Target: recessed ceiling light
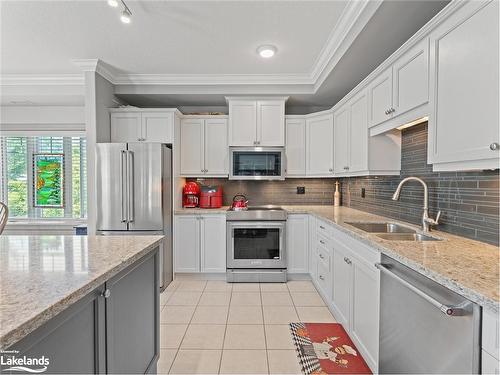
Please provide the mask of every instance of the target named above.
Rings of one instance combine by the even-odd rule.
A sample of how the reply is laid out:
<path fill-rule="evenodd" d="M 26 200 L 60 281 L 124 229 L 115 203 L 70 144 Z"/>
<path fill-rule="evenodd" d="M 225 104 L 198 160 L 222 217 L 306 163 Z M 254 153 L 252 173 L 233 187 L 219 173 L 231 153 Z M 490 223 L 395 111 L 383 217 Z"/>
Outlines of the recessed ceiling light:
<path fill-rule="evenodd" d="M 118 5 L 118 1 L 116 0 L 108 0 L 107 2 L 109 6 L 113 7 L 117 7 Z"/>
<path fill-rule="evenodd" d="M 262 58 L 270 58 L 274 56 L 277 51 L 277 49 L 275 46 L 271 45 L 263 45 L 258 47 L 257 52 Z"/>
<path fill-rule="evenodd" d="M 123 23 L 128 24 L 131 22 L 131 14 L 125 8 L 121 14 L 121 15 L 120 19 Z"/>

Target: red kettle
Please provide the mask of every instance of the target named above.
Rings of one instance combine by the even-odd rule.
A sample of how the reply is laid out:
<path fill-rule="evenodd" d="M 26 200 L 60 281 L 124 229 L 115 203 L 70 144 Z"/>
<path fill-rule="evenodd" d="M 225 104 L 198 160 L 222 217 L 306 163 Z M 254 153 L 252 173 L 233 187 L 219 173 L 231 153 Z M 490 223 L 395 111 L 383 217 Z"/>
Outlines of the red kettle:
<path fill-rule="evenodd" d="M 231 209 L 235 211 L 245 210 L 249 209 L 248 208 L 247 204 L 248 202 L 247 198 L 243 195 L 242 194 L 238 194 L 233 197 L 232 205 Z"/>

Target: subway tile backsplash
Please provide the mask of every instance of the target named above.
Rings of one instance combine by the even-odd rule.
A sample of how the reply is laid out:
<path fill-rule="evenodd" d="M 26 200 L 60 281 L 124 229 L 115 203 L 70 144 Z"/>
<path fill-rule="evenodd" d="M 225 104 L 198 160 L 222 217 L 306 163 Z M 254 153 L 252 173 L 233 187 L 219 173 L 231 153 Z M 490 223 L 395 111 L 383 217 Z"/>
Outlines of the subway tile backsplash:
<path fill-rule="evenodd" d="M 399 202 L 392 201 L 391 197 L 401 179 L 410 176 L 418 176 L 425 180 L 429 187 L 429 203 L 430 215 L 434 217 L 440 209 L 442 213 L 439 230 L 497 245 L 499 244 L 499 170 L 489 171 L 455 172 L 432 172 L 432 165 L 427 164 L 427 122 L 404 130 L 402 136 L 402 154 L 401 175 L 397 176 L 341 178 L 342 194 L 342 205 L 416 224 L 421 224 L 423 197 L 423 190 L 420 184 L 412 182 L 404 185 Z M 241 193 L 248 197 L 250 205 L 274 204 L 279 205 L 333 205 L 334 179 L 287 179 L 283 181 L 231 181 L 227 179 L 204 179 L 205 184 L 222 185 L 224 192 L 224 205 L 230 205 L 234 195 Z M 305 194 L 296 194 L 297 186 L 305 186 Z M 365 198 L 361 197 L 361 188 L 365 188 Z"/>

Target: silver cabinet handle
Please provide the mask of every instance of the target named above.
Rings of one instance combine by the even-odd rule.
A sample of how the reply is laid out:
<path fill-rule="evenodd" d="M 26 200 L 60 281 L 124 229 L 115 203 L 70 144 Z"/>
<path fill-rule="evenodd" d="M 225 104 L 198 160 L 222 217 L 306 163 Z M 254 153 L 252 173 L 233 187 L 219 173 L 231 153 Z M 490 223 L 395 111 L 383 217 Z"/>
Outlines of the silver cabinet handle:
<path fill-rule="evenodd" d="M 106 298 L 106 299 L 110 297 L 111 293 L 112 292 L 108 289 L 105 289 L 101 294 L 102 297 Z"/>
<path fill-rule="evenodd" d="M 320 225 L 319 227 L 324 230 L 326 228 L 324 226 Z"/>
<path fill-rule="evenodd" d="M 126 174 L 127 170 L 125 166 L 126 166 L 126 156 L 127 150 L 121 150 L 120 161 L 120 174 L 121 178 L 120 185 L 121 212 L 120 219 L 123 224 L 127 221 L 126 216 L 127 205 L 125 203 L 125 197 L 129 195 L 127 193 Z"/>
<path fill-rule="evenodd" d="M 388 115 L 389 113 L 389 111 L 387 110 L 385 110 L 385 114 Z"/>
<path fill-rule="evenodd" d="M 324 282 L 325 278 L 321 275 L 319 275 L 319 279 L 323 280 Z"/>
<path fill-rule="evenodd" d="M 319 254 L 319 256 L 321 259 L 325 259 L 324 258 L 323 254 Z"/>
<path fill-rule="evenodd" d="M 322 240 L 319 240 L 320 243 L 324 245 L 326 243 Z"/>
<path fill-rule="evenodd" d="M 333 168 L 329 168 L 329 172 L 333 172 Z"/>
<path fill-rule="evenodd" d="M 127 153 L 127 164 L 128 186 L 128 208 L 127 212 L 128 216 L 128 222 L 134 222 L 134 203 L 135 205 L 134 196 L 134 157 L 133 152 L 129 150 Z"/>
<path fill-rule="evenodd" d="M 352 262 L 349 258 L 345 257 L 344 258 L 345 263 L 349 264 L 349 266 Z"/>
<path fill-rule="evenodd" d="M 499 149 L 500 147 L 499 143 L 495 142 L 493 143 L 491 143 L 489 147 L 490 147 L 490 150 L 494 151 Z"/>
<path fill-rule="evenodd" d="M 470 315 L 472 311 L 470 308 L 472 303 L 468 301 L 464 301 L 464 302 L 458 305 L 447 305 L 439 301 L 425 293 L 424 292 L 408 282 L 390 271 L 390 265 L 380 263 L 376 263 L 375 267 L 381 271 L 381 272 L 397 281 L 410 290 L 421 297 L 432 305 L 440 310 L 444 314 L 448 316 L 457 316 Z"/>

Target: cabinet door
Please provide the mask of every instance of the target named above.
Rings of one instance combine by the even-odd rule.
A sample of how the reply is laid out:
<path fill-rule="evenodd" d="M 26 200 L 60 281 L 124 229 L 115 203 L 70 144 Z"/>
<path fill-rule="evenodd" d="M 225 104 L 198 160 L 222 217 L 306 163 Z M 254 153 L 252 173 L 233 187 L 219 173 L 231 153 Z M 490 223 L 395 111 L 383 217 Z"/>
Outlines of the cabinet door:
<path fill-rule="evenodd" d="M 500 361 L 496 358 L 491 355 L 483 349 L 481 352 L 481 374 L 485 374 L 498 375 L 500 372 Z"/>
<path fill-rule="evenodd" d="M 199 215 L 180 215 L 175 217 L 175 227 L 174 246 L 175 272 L 200 272 L 200 232 Z"/>
<path fill-rule="evenodd" d="M 47 373 L 66 373 L 97 374 L 106 372 L 105 311 L 104 297 L 100 296 L 105 286 L 101 286 L 57 315 L 53 318 L 9 348 L 7 350 L 16 350 L 20 352 L 14 356 L 18 358 L 25 356 L 29 358 L 38 358 L 44 355 L 50 361 L 47 367 Z M 3 357 L 8 357 L 8 354 L 2 354 Z M 5 368 L 2 363 L 1 369 Z M 14 371 L 6 373 L 17 373 Z"/>
<path fill-rule="evenodd" d="M 257 139 L 259 146 L 285 146 L 285 106 L 283 100 L 264 100 L 262 101 L 257 101 Z"/>
<path fill-rule="evenodd" d="M 286 176 L 305 176 L 306 172 L 306 128 L 304 119 L 290 119 L 286 121 Z"/>
<path fill-rule="evenodd" d="M 347 104 L 340 108 L 334 115 L 334 172 L 337 174 L 344 174 L 348 172 L 350 163 L 349 159 L 350 127 L 350 120 L 349 105 Z"/>
<path fill-rule="evenodd" d="M 228 156 L 227 133 L 227 119 L 205 119 L 204 142 L 204 165 L 206 170 L 206 174 L 212 176 L 228 176 Z"/>
<path fill-rule="evenodd" d="M 202 216 L 200 221 L 201 229 L 201 239 L 200 243 L 201 249 L 201 272 L 226 272 L 226 224 L 225 215 L 216 215 L 210 216 Z"/>
<path fill-rule="evenodd" d="M 346 330 L 350 330 L 350 311 L 351 299 L 352 277 L 352 266 L 348 263 L 349 261 L 348 254 L 338 244 L 334 243 L 333 256 L 333 297 L 332 304 L 336 313 L 336 317 Z"/>
<path fill-rule="evenodd" d="M 256 145 L 257 137 L 256 131 L 257 111 L 257 102 L 253 100 L 242 101 L 244 100 L 229 101 L 229 146 L 252 146 Z"/>
<path fill-rule="evenodd" d="M 129 142 L 136 142 L 141 141 L 142 137 L 141 132 L 141 112 L 115 112 L 111 114 L 111 142 L 120 142 L 124 143 Z"/>
<path fill-rule="evenodd" d="M 181 121 L 181 169 L 181 175 L 188 176 L 197 176 L 204 175 L 204 120 L 200 119 L 186 119 Z"/>
<path fill-rule="evenodd" d="M 286 229 L 287 267 L 289 273 L 308 273 L 308 260 L 309 256 L 308 249 L 308 240 L 309 242 L 308 234 L 309 230 L 308 215 L 289 215 L 287 219 Z"/>
<path fill-rule="evenodd" d="M 392 116 L 397 116 L 428 102 L 429 94 L 429 43 L 428 38 L 424 38 L 423 40 L 407 52 L 396 61 L 393 66 L 393 107 L 395 111 Z"/>
<path fill-rule="evenodd" d="M 392 67 L 383 72 L 372 81 L 368 87 L 369 103 L 369 125 L 374 126 L 393 117 L 392 113 L 387 114 L 386 111 L 389 111 L 392 107 Z"/>
<path fill-rule="evenodd" d="M 306 168 L 307 166 L 306 174 L 309 176 L 329 176 L 333 175 L 333 114 L 310 118 L 306 120 Z"/>
<path fill-rule="evenodd" d="M 118 374 L 130 373 L 141 374 L 148 373 L 152 370 L 156 370 L 156 363 L 159 353 L 159 274 L 158 253 L 156 250 L 153 254 L 121 272 L 106 283 L 106 288 L 111 292 L 106 301 L 106 339 L 107 373 Z"/>
<path fill-rule="evenodd" d="M 430 37 L 431 65 L 431 113 L 429 121 L 429 162 L 437 163 L 490 160 L 490 165 L 482 164 L 481 168 L 498 168 L 498 159 L 499 151 L 489 149 L 492 143 L 499 142 L 499 92 L 498 88 L 499 74 L 499 1 L 477 2 L 469 2 L 434 30 Z"/>
<path fill-rule="evenodd" d="M 367 122 L 368 110 L 368 102 L 366 92 L 364 89 L 362 92 L 349 101 L 350 111 L 350 125 L 349 148 L 349 172 L 368 171 L 368 126 Z"/>
<path fill-rule="evenodd" d="M 173 143 L 173 113 L 147 112 L 142 112 L 142 137 L 144 141 L 150 142 L 169 143 Z"/>
<path fill-rule="evenodd" d="M 352 258 L 352 312 L 351 333 L 353 337 L 358 343 L 358 347 L 360 346 L 366 361 L 370 364 L 372 368 L 376 368 L 378 361 L 379 333 L 379 272 L 374 266 L 356 259 Z"/>

